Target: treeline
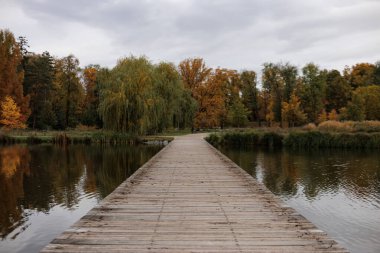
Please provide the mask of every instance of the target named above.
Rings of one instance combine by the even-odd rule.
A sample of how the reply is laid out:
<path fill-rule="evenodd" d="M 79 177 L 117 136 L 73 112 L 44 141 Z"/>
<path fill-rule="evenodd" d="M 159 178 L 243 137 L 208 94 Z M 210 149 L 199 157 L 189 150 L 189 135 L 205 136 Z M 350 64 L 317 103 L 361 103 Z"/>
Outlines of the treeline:
<path fill-rule="evenodd" d="M 177 66 L 171 63 L 163 62 L 154 65 L 145 57 L 127 57 L 120 60 L 114 68 L 110 69 L 94 65 L 80 68 L 78 59 L 71 55 L 61 58 L 52 57 L 47 51 L 41 54 L 29 52 L 27 40 L 20 36 L 17 41 L 9 30 L 0 30 L 0 124 L 6 128 L 57 129 L 73 128 L 82 125 L 135 134 L 148 134 L 160 132 L 168 128 L 208 128 L 232 126 L 240 127 L 252 122 L 268 125 L 296 126 L 311 122 L 317 123 L 329 120 L 380 120 L 380 64 L 360 63 L 345 69 L 342 74 L 336 70 L 325 70 L 312 63 L 306 65 L 299 71 L 297 67 L 288 63 L 265 63 L 262 72 L 261 89 L 258 84 L 257 75 L 254 71 L 245 70 L 240 72 L 235 70 L 220 68 L 214 69 L 208 68 L 202 58 L 186 59 Z"/>

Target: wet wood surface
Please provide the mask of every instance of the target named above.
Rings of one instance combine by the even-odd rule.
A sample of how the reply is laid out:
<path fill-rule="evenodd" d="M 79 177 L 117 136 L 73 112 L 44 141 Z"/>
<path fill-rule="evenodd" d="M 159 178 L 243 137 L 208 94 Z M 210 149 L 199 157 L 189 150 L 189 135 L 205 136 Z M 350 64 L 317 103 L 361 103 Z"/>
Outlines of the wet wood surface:
<path fill-rule="evenodd" d="M 270 252 L 348 252 L 293 209 L 287 206 L 262 185 L 205 141 L 202 134 L 178 137 L 162 150 L 75 224 L 55 239 L 41 251 L 45 253 L 104 252 L 108 253 L 125 252 Z"/>

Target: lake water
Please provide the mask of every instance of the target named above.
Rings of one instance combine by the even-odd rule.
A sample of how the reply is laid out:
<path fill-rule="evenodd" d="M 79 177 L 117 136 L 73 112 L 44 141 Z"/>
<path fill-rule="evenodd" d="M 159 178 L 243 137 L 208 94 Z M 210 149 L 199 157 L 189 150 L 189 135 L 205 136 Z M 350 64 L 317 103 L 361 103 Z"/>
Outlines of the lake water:
<path fill-rule="evenodd" d="M 154 145 L 124 146 L 120 147 L 94 145 L 90 146 L 80 145 L 73 145 L 65 147 L 50 145 L 39 145 L 31 146 L 16 145 L 12 146 L 0 146 L 0 253 L 20 252 L 31 253 L 38 252 L 53 239 L 84 215 L 102 199 L 114 190 L 123 181 L 162 148 L 162 146 Z"/>
<path fill-rule="evenodd" d="M 380 253 L 380 150 L 371 151 L 323 150 L 306 151 L 255 149 L 238 149 L 229 147 L 219 149 L 226 155 L 274 193 L 279 196 L 292 207 L 339 242 L 351 252 L 364 253 Z"/>
<path fill-rule="evenodd" d="M 98 146 L 72 145 L 65 148 L 52 145 L 40 145 L 30 146 L 17 145 L 0 147 L 0 252 L 37 252 L 81 217 L 112 191 L 131 174 L 160 150 L 162 146 L 143 145 L 139 146 Z M 222 148 L 221 151 L 238 164 L 259 181 L 263 183 L 273 192 L 352 252 L 380 252 L 380 154 L 379 150 L 368 152 L 332 150 L 316 151 L 300 151 Z"/>

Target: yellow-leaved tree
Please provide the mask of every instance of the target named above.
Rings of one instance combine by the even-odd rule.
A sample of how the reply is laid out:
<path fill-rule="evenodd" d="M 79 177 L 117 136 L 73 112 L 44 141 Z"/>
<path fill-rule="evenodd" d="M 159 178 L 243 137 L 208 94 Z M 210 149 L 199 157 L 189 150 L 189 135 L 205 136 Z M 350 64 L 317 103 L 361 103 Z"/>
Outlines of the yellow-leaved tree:
<path fill-rule="evenodd" d="M 302 110 L 300 105 L 301 103 L 298 97 L 293 93 L 290 98 L 290 99 L 289 103 L 285 102 L 282 103 L 282 120 L 290 127 L 294 127 L 305 123 L 307 118 L 305 113 Z"/>
<path fill-rule="evenodd" d="M 0 124 L 4 126 L 4 128 L 9 129 L 22 129 L 26 128 L 26 124 L 23 121 L 23 116 L 21 113 L 20 109 L 15 102 L 12 97 L 8 96 L 6 96 L 0 105 L 0 110 L 1 114 L 0 119 Z"/>

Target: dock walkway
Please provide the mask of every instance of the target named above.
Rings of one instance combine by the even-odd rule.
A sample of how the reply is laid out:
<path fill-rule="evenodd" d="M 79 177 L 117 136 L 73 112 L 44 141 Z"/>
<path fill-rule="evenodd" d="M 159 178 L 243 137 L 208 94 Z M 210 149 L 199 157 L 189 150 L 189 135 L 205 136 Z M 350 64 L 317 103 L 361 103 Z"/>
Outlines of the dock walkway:
<path fill-rule="evenodd" d="M 172 253 L 191 252 L 220 252 L 224 253 L 249 252 L 348 252 L 311 223 L 275 196 L 262 185 L 205 141 L 202 135 L 188 135 L 182 137 L 178 137 L 162 150 L 87 214 L 43 249 L 42 253 L 61 253 L 98 252 L 113 253 L 168 252 Z"/>

